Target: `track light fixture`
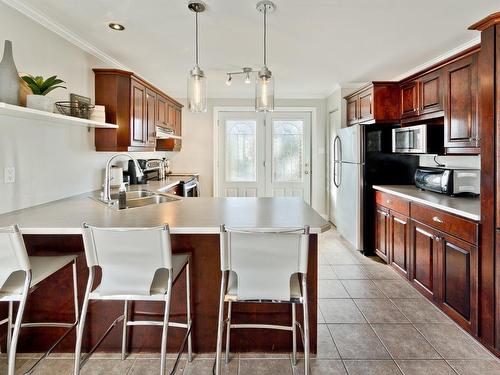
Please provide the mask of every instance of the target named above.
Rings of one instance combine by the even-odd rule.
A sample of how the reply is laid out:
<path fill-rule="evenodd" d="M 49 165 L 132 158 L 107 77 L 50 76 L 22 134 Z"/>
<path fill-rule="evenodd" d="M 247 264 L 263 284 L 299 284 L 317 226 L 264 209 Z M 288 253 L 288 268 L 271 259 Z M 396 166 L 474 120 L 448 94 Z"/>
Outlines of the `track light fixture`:
<path fill-rule="evenodd" d="M 262 0 L 257 3 L 256 7 L 257 11 L 263 14 L 263 66 L 259 71 L 245 66 L 241 71 L 227 73 L 228 78 L 227 78 L 226 83 L 229 87 L 231 85 L 232 75 L 245 74 L 244 82 L 250 85 L 251 81 L 250 74 L 257 73 L 255 89 L 255 110 L 261 112 L 270 111 L 274 111 L 274 78 L 271 71 L 267 68 L 267 14 L 275 10 L 275 4 L 268 0 Z"/>

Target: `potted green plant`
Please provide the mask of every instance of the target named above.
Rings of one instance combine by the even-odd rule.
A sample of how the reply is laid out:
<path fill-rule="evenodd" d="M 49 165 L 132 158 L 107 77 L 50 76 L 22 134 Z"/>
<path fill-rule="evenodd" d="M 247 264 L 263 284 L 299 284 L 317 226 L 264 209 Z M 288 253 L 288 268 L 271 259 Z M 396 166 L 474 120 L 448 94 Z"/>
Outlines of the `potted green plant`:
<path fill-rule="evenodd" d="M 53 112 L 54 108 L 54 99 L 46 96 L 49 93 L 55 89 L 60 88 L 66 89 L 66 87 L 60 84 L 65 82 L 54 75 L 45 80 L 40 76 L 27 75 L 22 77 L 23 81 L 29 86 L 33 94 L 27 96 L 26 107 L 49 112 Z"/>

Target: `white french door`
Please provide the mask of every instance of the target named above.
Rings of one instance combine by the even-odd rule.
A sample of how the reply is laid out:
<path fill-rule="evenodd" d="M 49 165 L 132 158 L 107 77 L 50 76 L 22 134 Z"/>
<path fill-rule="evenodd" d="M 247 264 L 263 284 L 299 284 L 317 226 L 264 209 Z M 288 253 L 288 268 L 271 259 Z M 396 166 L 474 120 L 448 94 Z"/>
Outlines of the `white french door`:
<path fill-rule="evenodd" d="M 219 146 L 218 161 L 218 195 L 225 197 L 246 197 L 250 196 L 261 197 L 299 196 L 310 204 L 311 186 L 311 148 L 311 114 L 307 112 L 275 112 L 266 114 L 253 112 L 220 112 L 218 122 L 218 142 Z"/>

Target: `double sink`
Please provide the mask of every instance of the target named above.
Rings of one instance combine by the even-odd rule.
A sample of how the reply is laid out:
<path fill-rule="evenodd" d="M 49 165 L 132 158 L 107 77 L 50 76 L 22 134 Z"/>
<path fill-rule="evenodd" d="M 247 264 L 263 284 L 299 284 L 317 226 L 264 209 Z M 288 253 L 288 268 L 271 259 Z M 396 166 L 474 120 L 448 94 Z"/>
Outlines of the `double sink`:
<path fill-rule="evenodd" d="M 171 202 L 182 200 L 179 197 L 172 195 L 164 193 L 160 193 L 147 190 L 135 190 L 131 191 L 126 191 L 126 209 L 130 209 Z M 118 191 L 112 191 L 111 194 L 112 203 L 108 203 L 101 200 L 99 197 L 93 196 L 91 198 L 95 199 L 99 202 L 107 206 L 112 208 L 119 209 L 118 202 L 119 195 Z"/>

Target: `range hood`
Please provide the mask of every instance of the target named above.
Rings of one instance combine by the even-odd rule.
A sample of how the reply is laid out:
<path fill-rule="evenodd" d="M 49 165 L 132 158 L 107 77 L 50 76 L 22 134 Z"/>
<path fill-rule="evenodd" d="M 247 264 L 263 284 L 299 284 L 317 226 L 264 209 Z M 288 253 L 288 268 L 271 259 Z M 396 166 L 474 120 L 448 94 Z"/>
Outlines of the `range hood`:
<path fill-rule="evenodd" d="M 164 127 L 156 126 L 156 139 L 182 139 L 182 137 L 180 136 L 175 135 L 175 133 L 173 129 Z"/>

